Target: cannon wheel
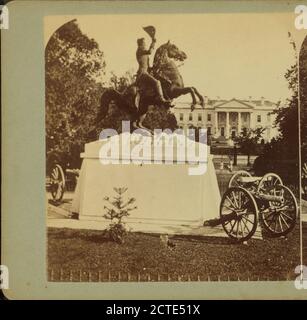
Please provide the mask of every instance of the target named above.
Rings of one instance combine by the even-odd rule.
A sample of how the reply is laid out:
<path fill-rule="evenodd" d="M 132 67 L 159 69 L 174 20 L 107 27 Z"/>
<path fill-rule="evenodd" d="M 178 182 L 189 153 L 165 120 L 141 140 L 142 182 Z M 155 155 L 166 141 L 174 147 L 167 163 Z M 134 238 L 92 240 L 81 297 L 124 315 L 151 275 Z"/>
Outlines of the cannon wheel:
<path fill-rule="evenodd" d="M 282 180 L 277 174 L 273 173 L 266 173 L 261 179 L 258 184 L 257 191 L 258 193 L 262 193 L 269 194 L 270 191 L 276 187 L 274 186 L 278 186 L 283 184 Z"/>
<path fill-rule="evenodd" d="M 51 183 L 50 188 L 52 197 L 54 201 L 61 201 L 63 197 L 65 189 L 65 177 L 64 172 L 61 166 L 57 164 L 52 168 L 51 175 L 50 174 Z"/>
<path fill-rule="evenodd" d="M 242 242 L 246 241 L 251 238 L 254 234 L 256 230 L 258 222 L 258 209 L 257 204 L 254 198 L 251 193 L 247 190 L 241 187 L 232 187 L 227 190 L 224 194 L 221 202 L 220 209 L 220 218 L 223 228 L 229 237 L 237 242 Z"/>
<path fill-rule="evenodd" d="M 242 183 L 240 182 L 239 178 L 244 177 L 251 177 L 251 174 L 247 171 L 243 170 L 239 170 L 232 176 L 228 184 L 228 186 L 229 188 L 234 187 L 242 187 Z"/>
<path fill-rule="evenodd" d="M 284 236 L 293 230 L 295 226 L 298 213 L 298 205 L 295 197 L 292 192 L 288 187 L 282 185 L 278 185 L 270 191 L 270 195 L 281 197 L 281 201 L 269 201 L 269 206 L 265 209 L 261 211 L 261 217 L 263 222 L 263 226 L 266 231 L 273 237 L 277 237 Z"/>

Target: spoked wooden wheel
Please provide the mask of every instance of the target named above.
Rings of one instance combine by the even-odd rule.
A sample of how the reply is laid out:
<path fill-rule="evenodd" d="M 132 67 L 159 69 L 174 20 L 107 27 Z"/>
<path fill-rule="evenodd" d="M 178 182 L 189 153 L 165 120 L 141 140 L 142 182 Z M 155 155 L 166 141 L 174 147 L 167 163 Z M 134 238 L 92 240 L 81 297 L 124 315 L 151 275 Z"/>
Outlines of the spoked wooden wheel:
<path fill-rule="evenodd" d="M 268 194 L 275 186 L 282 185 L 282 180 L 277 174 L 273 173 L 266 173 L 258 183 L 257 192 L 260 193 Z"/>
<path fill-rule="evenodd" d="M 63 197 L 65 189 L 65 177 L 64 172 L 61 166 L 57 164 L 58 165 L 55 165 L 51 172 L 50 177 L 50 187 L 51 193 L 53 200 L 57 201 L 61 201 Z"/>
<path fill-rule="evenodd" d="M 228 184 L 228 186 L 229 188 L 234 187 L 242 187 L 242 182 L 240 180 L 241 177 L 251 177 L 251 174 L 248 172 L 244 170 L 239 170 L 232 176 Z"/>
<path fill-rule="evenodd" d="M 295 197 L 290 189 L 282 185 L 278 185 L 273 189 L 271 190 L 270 195 L 276 197 L 276 201 L 269 201 L 268 207 L 261 211 L 261 215 L 264 229 L 272 236 L 275 237 L 283 236 L 289 233 L 295 226 L 298 213 L 298 206 Z"/>
<path fill-rule="evenodd" d="M 243 188 L 239 187 L 232 187 L 227 190 L 223 196 L 220 207 L 220 217 L 221 223 L 225 231 L 229 237 L 237 242 L 241 242 L 246 241 L 251 238 L 254 234 L 256 230 L 258 222 L 258 208 L 256 202 L 254 198 L 249 191 Z"/>

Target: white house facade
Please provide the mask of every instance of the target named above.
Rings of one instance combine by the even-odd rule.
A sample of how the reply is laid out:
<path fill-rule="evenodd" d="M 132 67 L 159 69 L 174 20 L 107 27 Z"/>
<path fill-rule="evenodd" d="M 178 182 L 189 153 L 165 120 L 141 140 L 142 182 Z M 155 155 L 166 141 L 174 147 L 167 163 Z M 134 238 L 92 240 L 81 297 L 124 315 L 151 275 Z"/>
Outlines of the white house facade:
<path fill-rule="evenodd" d="M 245 100 L 235 99 L 225 100 L 220 99 L 212 100 L 207 100 L 204 109 L 199 106 L 197 106 L 192 113 L 190 103 L 177 103 L 173 110 L 179 127 L 185 129 L 192 127 L 203 128 L 207 128 L 209 136 L 216 138 L 223 137 L 226 139 L 232 138 L 240 134 L 245 129 L 265 128 L 263 135 L 263 139 L 266 143 L 278 135 L 278 130 L 274 126 L 276 115 L 271 113 L 277 108 L 277 104 L 262 98 L 259 100 L 253 100 L 251 99 Z"/>

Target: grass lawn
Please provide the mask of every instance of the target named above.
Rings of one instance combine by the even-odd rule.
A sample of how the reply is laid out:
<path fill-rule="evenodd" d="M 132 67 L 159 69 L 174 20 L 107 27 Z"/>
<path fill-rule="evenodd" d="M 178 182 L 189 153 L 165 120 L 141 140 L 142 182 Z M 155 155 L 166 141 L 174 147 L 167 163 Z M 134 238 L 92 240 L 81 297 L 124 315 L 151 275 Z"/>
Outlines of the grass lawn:
<path fill-rule="evenodd" d="M 253 239 L 249 241 L 247 245 L 241 244 L 233 244 L 226 238 L 203 237 L 199 238 L 193 237 L 172 237 L 171 242 L 175 244 L 174 248 L 165 247 L 161 241 L 158 235 L 135 233 L 128 234 L 124 244 L 117 244 L 106 239 L 101 231 L 62 229 L 48 228 L 48 276 L 51 281 L 174 281 L 198 280 L 207 281 L 209 276 L 210 281 L 221 280 L 250 280 L 278 280 L 295 279 L 294 269 L 299 263 L 299 230 L 298 225 L 289 235 L 287 239 L 280 238 L 263 240 Z"/>

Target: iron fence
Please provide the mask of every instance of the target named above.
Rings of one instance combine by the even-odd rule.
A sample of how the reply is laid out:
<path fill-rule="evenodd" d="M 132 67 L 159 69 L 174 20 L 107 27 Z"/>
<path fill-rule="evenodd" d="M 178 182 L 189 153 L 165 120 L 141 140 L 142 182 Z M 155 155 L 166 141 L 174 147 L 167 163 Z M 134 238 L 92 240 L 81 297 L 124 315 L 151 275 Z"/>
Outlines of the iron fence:
<path fill-rule="evenodd" d="M 287 281 L 294 280 L 296 276 L 293 272 L 274 277 L 258 276 L 246 274 L 247 275 L 230 275 L 224 276 L 205 274 L 207 275 L 184 274 L 184 275 L 164 273 L 144 273 L 116 272 L 94 271 L 54 269 L 48 269 L 48 281 L 53 282 L 214 282 L 245 281 Z"/>

